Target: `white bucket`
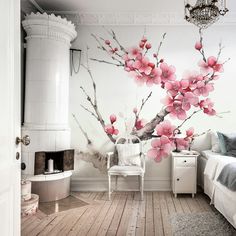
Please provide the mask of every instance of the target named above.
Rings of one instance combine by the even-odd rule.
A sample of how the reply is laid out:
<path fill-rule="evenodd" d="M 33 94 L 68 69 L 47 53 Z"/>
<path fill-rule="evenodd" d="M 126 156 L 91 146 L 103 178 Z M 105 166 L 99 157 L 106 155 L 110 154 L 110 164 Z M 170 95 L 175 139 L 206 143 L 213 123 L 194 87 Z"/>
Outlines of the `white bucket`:
<path fill-rule="evenodd" d="M 30 199 L 31 199 L 31 181 L 27 180 L 22 180 L 21 183 L 21 199 L 22 201 L 26 201 Z"/>

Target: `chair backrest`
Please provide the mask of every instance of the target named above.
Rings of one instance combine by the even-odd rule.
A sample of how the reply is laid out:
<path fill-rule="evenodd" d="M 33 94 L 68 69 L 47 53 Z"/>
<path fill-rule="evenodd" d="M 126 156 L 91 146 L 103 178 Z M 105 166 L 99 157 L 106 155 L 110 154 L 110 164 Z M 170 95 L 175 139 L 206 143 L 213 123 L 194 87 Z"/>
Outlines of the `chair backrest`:
<path fill-rule="evenodd" d="M 115 144 L 116 145 L 120 143 L 121 144 L 134 144 L 139 143 L 140 147 L 140 152 L 142 152 L 142 143 L 140 139 L 138 139 L 140 138 L 134 135 L 127 135 L 125 136 L 119 136 L 116 141 Z"/>
<path fill-rule="evenodd" d="M 123 137 L 121 136 L 117 139 L 115 144 L 117 152 L 118 152 L 118 165 L 122 166 L 127 165 L 134 165 L 139 166 L 141 165 L 141 161 L 140 157 L 142 152 L 142 145 L 141 141 L 137 136 L 131 135 L 127 135 Z"/>

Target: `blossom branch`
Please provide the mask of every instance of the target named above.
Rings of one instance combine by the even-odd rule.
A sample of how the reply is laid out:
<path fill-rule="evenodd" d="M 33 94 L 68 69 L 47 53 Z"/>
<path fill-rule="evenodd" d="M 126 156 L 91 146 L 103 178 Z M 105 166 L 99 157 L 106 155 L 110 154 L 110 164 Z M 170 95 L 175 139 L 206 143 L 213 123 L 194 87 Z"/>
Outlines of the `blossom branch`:
<path fill-rule="evenodd" d="M 111 140 L 114 144 L 116 140 L 115 139 L 112 135 L 105 132 L 105 122 L 100 112 L 99 111 L 97 101 L 96 84 L 89 66 L 88 57 L 88 51 L 87 54 L 87 66 L 83 66 L 87 71 L 92 82 L 93 86 L 94 97 L 94 101 L 93 102 L 91 98 L 82 86 L 80 87 L 84 94 L 86 95 L 87 99 L 92 107 L 94 111 L 95 112 L 92 112 L 86 108 L 82 106 L 84 109 L 90 113 L 98 120 L 104 131 L 110 140 L 110 142 Z"/>
<path fill-rule="evenodd" d="M 89 146 L 90 144 L 91 146 L 92 142 L 89 138 L 87 134 L 82 127 L 79 122 L 76 116 L 74 115 L 76 114 L 72 114 L 73 117 L 75 121 L 79 127 L 81 131 L 85 137 Z"/>
<path fill-rule="evenodd" d="M 225 48 L 223 46 L 222 48 L 222 43 L 220 41 L 219 46 L 219 51 L 217 57 L 217 63 L 219 59 L 223 49 Z"/>
<path fill-rule="evenodd" d="M 221 45 L 223 44 L 221 42 L 219 45 L 219 50 L 217 58 L 217 62 L 218 62 L 223 49 L 225 48 Z M 231 59 L 229 58 L 223 62 L 222 65 L 223 65 L 229 61 Z"/>
<path fill-rule="evenodd" d="M 121 58 L 123 58 L 121 57 L 123 56 L 118 53 L 116 52 L 118 51 L 114 52 L 115 55 Z M 101 41 L 102 39 L 103 43 L 107 44 L 106 43 L 106 40 L 104 38 L 100 37 L 99 37 Z M 109 45 L 111 44 L 107 45 L 110 49 L 112 52 L 113 49 L 111 45 Z"/>
<path fill-rule="evenodd" d="M 123 63 L 118 64 L 103 60 L 96 59 L 94 58 L 90 58 L 90 60 L 98 62 L 107 64 L 114 65 L 118 67 L 122 66 L 121 67 L 125 66 L 124 65 Z"/>
<path fill-rule="evenodd" d="M 219 118 L 223 118 L 224 117 L 220 114 L 226 114 L 232 112 L 230 111 L 226 111 L 218 113 L 215 115 Z"/>
<path fill-rule="evenodd" d="M 152 94 L 152 92 L 150 92 L 148 96 L 147 95 L 146 99 L 142 99 L 142 101 L 139 111 L 135 113 L 135 120 L 133 128 L 133 132 L 135 129 L 135 125 L 136 127 L 137 122 L 139 119 L 140 114 L 144 106 L 151 96 Z"/>
<path fill-rule="evenodd" d="M 204 135 L 210 132 L 212 130 L 210 129 L 207 130 L 199 134 L 194 134 L 193 137 L 194 138 Z"/>
<path fill-rule="evenodd" d="M 157 125 L 164 120 L 165 116 L 169 114 L 168 113 L 166 110 L 162 110 L 158 113 L 157 113 L 155 117 L 142 128 L 140 130 L 136 130 L 132 132 L 132 134 L 137 136 L 142 140 L 147 140 L 153 137 L 152 136 L 152 135 Z"/>
<path fill-rule="evenodd" d="M 223 64 L 218 62 L 223 48 L 219 43 L 219 51 L 217 57 L 213 56 L 206 58 L 204 49 L 202 45 L 203 41 L 202 31 L 199 29 L 200 41 L 196 42 L 195 49 L 199 51 L 202 56 L 202 60 L 198 64 L 201 70 L 199 74 L 194 73 L 181 80 L 176 79 L 176 70 L 173 65 L 169 65 L 162 59 L 158 58 L 166 33 L 164 34 L 156 52 L 152 56 L 157 60 L 153 63 L 147 56 L 148 50 L 152 48 L 152 44 L 144 37 L 140 40 L 138 45 L 127 50 L 119 42 L 114 31 L 109 29 L 108 33 L 113 39 L 114 46 L 110 41 L 103 38 L 92 35 L 98 44 L 98 49 L 105 51 L 113 61 L 109 61 L 90 58 L 91 60 L 121 67 L 134 78 L 137 83 L 141 84 L 145 84 L 149 86 L 154 85 L 158 85 L 167 92 L 167 96 L 163 100 L 164 108 L 151 120 L 146 125 L 142 125 L 142 121 L 139 117 L 144 106 L 152 94 L 151 92 L 145 100 L 143 98 L 138 112 L 136 107 L 134 111 L 135 117 L 135 123 L 131 134 L 138 136 L 142 140 L 147 140 L 155 137 L 148 155 L 153 158 L 158 162 L 169 154 L 173 147 L 173 143 L 180 150 L 187 148 L 188 143 L 194 138 L 193 129 L 186 130 L 186 137 L 182 138 L 175 136 L 180 133 L 180 128 L 197 113 L 201 111 L 210 116 L 217 115 L 213 107 L 214 103 L 208 97 L 209 93 L 214 90 L 214 80 L 218 78 L 219 74 L 223 72 Z M 93 76 L 88 66 L 83 68 L 85 68 L 88 72 L 93 83 L 94 95 L 94 102 L 83 88 L 83 91 L 94 110 L 93 112 L 84 107 L 88 111 L 98 120 L 109 138 L 113 143 L 115 140 L 112 135 L 117 135 L 119 131 L 113 125 L 117 118 L 114 114 L 110 116 L 110 124 L 106 125 L 98 109 L 96 97 L 96 84 L 94 81 Z M 180 126 L 174 126 L 165 118 L 168 114 L 181 120 Z M 191 114 L 186 114 L 193 105 L 196 110 Z"/>
<path fill-rule="evenodd" d="M 203 46 L 201 50 L 198 51 L 200 52 L 202 56 L 204 61 L 206 62 L 207 61 L 205 55 L 204 49 Z M 203 40 L 202 31 L 203 30 L 199 29 L 200 41 L 201 45 L 203 45 Z"/>
<path fill-rule="evenodd" d="M 120 64 L 122 65 L 123 64 L 122 61 L 121 61 L 112 55 L 111 54 L 102 44 L 99 39 L 98 39 L 96 35 L 92 34 L 90 35 L 95 39 L 99 46 L 98 48 L 106 52 L 109 56 L 110 58 L 111 56 L 111 59 L 116 61 Z"/>
<path fill-rule="evenodd" d="M 83 87 L 81 85 L 80 88 L 83 92 L 85 95 L 87 100 L 88 100 L 92 107 L 94 106 L 94 105 L 91 98 L 87 93 Z"/>
<path fill-rule="evenodd" d="M 99 119 L 94 113 L 84 106 L 82 105 L 80 105 L 82 108 L 93 116 L 99 121 Z"/>
<path fill-rule="evenodd" d="M 189 116 L 178 126 L 176 128 L 174 131 L 179 131 L 180 128 L 189 120 L 196 114 L 201 111 L 203 111 L 201 109 L 196 111 L 195 111 Z"/>
<path fill-rule="evenodd" d="M 112 29 L 111 31 L 107 30 L 104 28 L 107 32 L 109 34 L 110 34 L 114 41 L 116 42 L 122 52 L 123 51 L 124 53 L 128 53 L 127 52 L 123 46 L 122 46 L 118 40 L 114 31 Z"/>
<path fill-rule="evenodd" d="M 142 98 L 142 103 L 138 113 L 137 116 L 138 118 L 143 108 L 146 103 L 150 98 L 152 94 L 152 93 L 151 91 L 145 100 L 143 99 Z"/>
<path fill-rule="evenodd" d="M 93 78 L 92 73 L 89 67 L 88 58 L 87 59 L 87 67 L 83 65 L 82 66 L 86 69 L 89 74 L 92 81 L 94 93 L 94 102 L 93 102 L 96 107 L 97 105 L 97 97 L 96 84 Z"/>
<path fill-rule="evenodd" d="M 161 48 L 163 44 L 166 34 L 165 32 L 162 37 L 162 39 L 159 44 L 157 51 L 156 55 L 157 53 L 157 59 L 156 57 L 157 61 L 157 67 L 159 63 L 158 58 L 160 51 Z"/>

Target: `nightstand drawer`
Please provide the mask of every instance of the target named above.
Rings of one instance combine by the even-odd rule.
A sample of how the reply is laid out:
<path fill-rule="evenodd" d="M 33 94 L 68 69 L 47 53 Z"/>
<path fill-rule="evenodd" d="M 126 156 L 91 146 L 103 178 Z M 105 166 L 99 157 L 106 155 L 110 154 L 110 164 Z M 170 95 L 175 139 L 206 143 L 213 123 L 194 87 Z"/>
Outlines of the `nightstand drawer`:
<path fill-rule="evenodd" d="M 179 158 L 175 158 L 176 166 L 177 167 L 188 167 L 195 166 L 196 164 L 195 160 L 196 160 L 195 158 L 187 157 L 177 157 Z"/>

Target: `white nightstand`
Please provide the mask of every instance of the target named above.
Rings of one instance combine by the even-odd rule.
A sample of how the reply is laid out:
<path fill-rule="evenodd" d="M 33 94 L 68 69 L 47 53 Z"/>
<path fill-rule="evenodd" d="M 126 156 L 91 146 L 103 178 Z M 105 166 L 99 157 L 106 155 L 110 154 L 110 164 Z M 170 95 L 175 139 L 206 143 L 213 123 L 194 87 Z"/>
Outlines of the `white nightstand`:
<path fill-rule="evenodd" d="M 172 190 L 176 198 L 178 193 L 192 193 L 193 198 L 195 193 L 196 195 L 196 190 L 197 182 L 196 184 L 197 170 L 197 158 L 199 154 L 199 153 L 198 153 L 194 151 L 188 153 L 186 152 L 172 152 Z"/>

